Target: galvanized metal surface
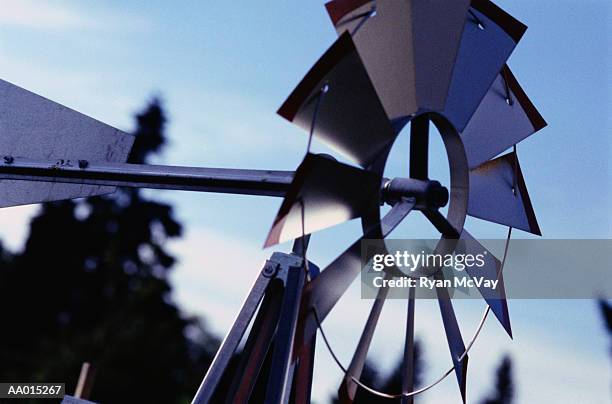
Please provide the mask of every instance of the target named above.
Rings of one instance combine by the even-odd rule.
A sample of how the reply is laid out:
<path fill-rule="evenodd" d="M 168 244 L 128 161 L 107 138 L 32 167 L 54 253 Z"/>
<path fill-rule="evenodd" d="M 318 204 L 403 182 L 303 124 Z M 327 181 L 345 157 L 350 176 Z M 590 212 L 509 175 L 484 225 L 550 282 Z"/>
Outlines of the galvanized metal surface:
<path fill-rule="evenodd" d="M 416 85 L 418 105 L 421 111 L 443 111 L 446 100 L 464 28 L 468 8 L 470 4 L 470 0 L 430 0 L 426 1 L 410 0 L 411 12 L 416 79 Z"/>
<path fill-rule="evenodd" d="M 481 276 L 491 280 L 499 279 L 498 288 L 494 290 L 488 289 L 479 289 L 483 295 L 483 297 L 507 332 L 511 337 L 512 335 L 508 312 L 503 278 L 500 271 L 501 264 L 493 254 L 488 253 L 484 268 L 479 268 L 475 273 L 473 268 L 466 270 L 470 276 Z M 449 239 L 462 240 L 452 248 L 458 252 L 474 254 L 486 251 L 465 229 L 458 231 L 442 214 L 437 211 L 430 211 L 425 215 L 437 229 Z"/>
<path fill-rule="evenodd" d="M 453 364 L 462 399 L 465 404 L 466 400 L 466 389 L 468 360 L 469 360 L 461 334 L 451 300 L 447 289 L 439 286 L 436 290 L 440 311 Z M 434 279 L 439 280 L 445 279 L 441 271 L 437 271 L 434 275 Z"/>
<path fill-rule="evenodd" d="M 429 120 L 427 116 L 423 115 L 414 118 L 410 123 L 410 150 L 409 167 L 410 177 L 412 178 L 424 180 L 428 179 L 428 172 L 429 136 Z"/>
<path fill-rule="evenodd" d="M 365 211 L 379 208 L 381 178 L 374 173 L 337 162 L 327 157 L 308 153 L 297 169 L 294 180 L 281 206 L 266 240 L 265 247 L 299 237 L 303 234 L 307 234 L 362 216 Z"/>
<path fill-rule="evenodd" d="M 86 159 L 90 161 L 109 162 L 126 162 L 134 137 L 82 114 L 0 79 L 0 157 L 7 156 L 46 160 Z M 0 207 L 10 206 L 97 195 L 113 192 L 115 187 L 93 185 L 46 183 L 33 184 L 28 181 L 0 180 Z"/>
<path fill-rule="evenodd" d="M 478 0 L 473 2 L 466 21 L 447 99 L 444 114 L 453 124 L 458 131 L 462 132 L 495 79 L 508 59 L 527 27 L 513 18 L 487 0 Z"/>
<path fill-rule="evenodd" d="M 316 279 L 307 284 L 303 304 L 304 325 L 303 340 L 307 341 L 316 332 L 317 324 L 312 312 L 316 312 L 322 322 L 359 273 L 361 269 L 361 240 L 371 238 L 379 229 L 373 228 L 372 234 L 367 233 L 355 242 L 329 265 L 323 271 Z M 414 200 L 404 200 L 393 207 L 382 220 L 381 227 L 383 231 L 383 236 L 387 236 L 403 219 L 414 208 Z"/>
<path fill-rule="evenodd" d="M 347 369 L 347 373 L 352 376 L 359 378 L 361 375 L 365 365 L 368 351 L 370 347 L 389 289 L 385 287 L 379 289 L 376 298 L 373 303 L 372 307 L 363 329 L 358 343 L 350 363 Z M 358 386 L 351 377 L 345 374 L 338 391 L 338 395 L 341 402 L 352 402 L 355 398 Z"/>
<path fill-rule="evenodd" d="M 448 155 L 451 179 L 451 187 L 450 202 L 446 218 L 437 210 L 423 210 L 424 214 L 436 227 L 442 235 L 441 239 L 436 247 L 436 251 L 452 251 L 452 239 L 456 239 L 459 233 L 463 228 L 467 212 L 469 175 L 466 154 L 458 132 L 451 122 L 441 114 L 429 114 L 429 117 L 436 126 L 442 137 Z M 468 358 L 452 304 L 446 288 L 436 288 L 437 297 L 455 373 L 463 401 L 466 401 L 466 387 Z M 432 276 L 438 280 L 443 279 L 444 275 L 441 271 L 436 271 Z M 415 151 L 411 150 L 411 155 L 418 153 L 418 149 Z M 463 358 L 459 359 L 461 354 L 465 354 Z"/>
<path fill-rule="evenodd" d="M 257 314 L 247 338 L 230 389 L 225 398 L 233 402 L 247 402 L 258 377 L 261 367 L 275 337 L 276 341 L 271 358 L 273 363 L 272 371 L 267 380 L 266 401 L 275 403 L 286 402 L 291 386 L 294 357 L 293 340 L 298 324 L 297 319 L 305 275 L 303 268 L 303 258 L 293 254 L 273 253 L 259 274 L 232 327 L 222 343 L 191 404 L 204 404 L 211 403 L 222 377 L 227 370 L 231 361 L 257 310 Z M 318 268 L 313 265 L 312 275 L 316 276 Z"/>
<path fill-rule="evenodd" d="M 428 209 L 444 207 L 448 203 L 449 197 L 449 193 L 446 187 L 442 186 L 438 181 L 433 180 L 429 181 L 419 180 L 411 178 L 394 178 L 390 180 L 385 179 L 382 191 L 381 200 L 392 205 L 398 202 L 401 198 L 412 197 L 416 198 L 417 205 L 416 206 L 417 209 Z"/>
<path fill-rule="evenodd" d="M 310 132 L 313 122 L 313 117 L 316 108 L 317 116 L 313 129 L 314 137 L 321 140 L 340 153 L 365 167 L 371 163 L 382 149 L 394 140 L 395 134 L 366 70 L 355 48 L 353 41 L 348 33 L 343 33 L 311 69 L 280 108 L 278 112 L 283 117 Z"/>
<path fill-rule="evenodd" d="M 368 18 L 352 36 L 359 54 L 379 96 L 389 119 L 393 122 L 399 122 L 398 128 L 407 122 L 410 116 L 418 110 L 416 94 L 416 81 L 414 65 L 414 54 L 412 44 L 412 22 L 410 6 L 407 1 L 385 0 L 373 2 L 337 0 L 326 4 L 327 11 L 339 35 L 343 35 L 354 31 L 357 26 L 362 23 L 363 15 L 371 11 L 375 5 L 376 15 Z"/>
<path fill-rule="evenodd" d="M 278 321 L 281 308 L 284 288 L 282 279 L 273 279 L 267 289 L 252 326 L 258 332 L 251 332 L 246 340 L 233 378 L 230 387 L 229 392 L 225 394 L 223 398 L 228 402 L 247 403 L 253 391 L 258 380 L 258 376 L 270 349 Z M 211 404 L 215 401 L 210 401 Z"/>
<path fill-rule="evenodd" d="M 257 170 L 128 164 L 122 163 L 90 163 L 86 161 L 63 160 L 52 162 L 36 160 L 18 159 L 6 156 L 0 163 L 0 179 L 8 179 L 34 182 L 31 187 L 41 182 L 50 183 L 83 184 L 192 191 L 226 193 L 283 197 L 287 195 L 296 174 L 292 171 Z M 366 193 L 362 197 L 364 206 L 370 202 L 372 209 L 377 201 L 392 203 L 403 197 L 414 197 L 421 206 L 440 207 L 446 203 L 449 192 L 436 181 L 424 181 L 407 178 L 384 179 L 384 185 L 376 174 L 340 163 L 332 164 L 329 159 L 320 156 L 314 157 L 306 158 L 309 169 L 304 168 L 303 175 L 296 179 L 293 187 L 291 200 L 296 200 L 295 195 L 302 193 L 307 194 L 309 199 L 316 200 L 317 182 L 336 182 L 335 192 L 344 187 L 345 199 L 351 199 L 350 204 L 355 204 L 353 196 L 347 187 L 353 186 L 352 192 L 366 192 L 366 182 L 372 182 L 367 188 L 379 189 L 379 193 Z M 338 176 L 321 180 L 326 173 L 333 173 Z M 328 160 L 322 164 L 313 163 L 313 160 Z"/>
<path fill-rule="evenodd" d="M 461 134 L 470 168 L 474 168 L 486 162 L 544 127 L 546 123 L 525 94 L 509 68 L 505 66 L 495 80 Z"/>
<path fill-rule="evenodd" d="M 60 187 L 65 183 L 90 184 L 107 188 L 116 186 L 194 191 L 273 196 L 280 197 L 284 196 L 294 176 L 294 171 L 253 170 L 237 169 L 190 167 L 91 162 L 80 160 L 63 160 L 47 161 L 16 158 L 0 161 L 0 178 L 29 181 L 27 186 L 33 189 L 42 184 L 50 183 Z"/>
<path fill-rule="evenodd" d="M 523 230 L 538 235 L 542 235 L 531 203 L 516 154 L 511 152 L 484 164 L 470 171 L 470 187 L 468 209 L 468 214 L 475 217 Z"/>
<path fill-rule="evenodd" d="M 265 402 L 276 403 L 288 403 L 290 396 L 293 382 L 294 360 L 294 343 L 296 331 L 298 327 L 298 321 L 301 299 L 306 276 L 301 259 L 298 266 L 288 267 L 284 288 L 283 299 L 281 305 L 274 343 L 274 347 L 271 358 L 270 372 L 267 383 Z"/>
<path fill-rule="evenodd" d="M 270 282 L 271 277 L 269 273 L 275 271 L 278 263 L 269 260 L 258 275 L 237 317 L 227 335 L 226 335 L 192 401 L 192 404 L 200 404 L 209 403 L 212 398 L 219 383 L 232 358 L 258 307 Z M 269 268 L 267 272 L 265 268 Z"/>
<path fill-rule="evenodd" d="M 500 261 L 490 252 L 486 253 L 484 266 L 478 268 L 472 267 L 467 267 L 466 272 L 473 278 L 481 277 L 488 280 L 499 280 L 498 284 L 496 288 L 486 288 L 482 285 L 479 289 L 483 297 L 495 315 L 506 331 L 508 335 L 512 338 L 512 332 L 506 297 L 503 275 L 501 271 L 502 266 Z M 480 254 L 488 250 L 483 246 L 465 230 L 463 230 L 460 237 L 462 242 L 458 243 L 457 253 L 470 254 Z"/>
<path fill-rule="evenodd" d="M 315 351 L 316 345 L 316 334 L 302 348 L 297 354 L 296 363 L 296 368 L 294 372 L 295 388 L 295 404 L 311 404 L 311 394 L 313 379 Z M 305 249 L 310 236 L 304 236 L 294 242 L 293 253 L 305 258 L 306 251 Z M 320 274 L 320 269 L 309 261 L 305 261 L 308 265 L 308 273 L 310 280 L 314 279 Z M 295 335 L 302 334 L 303 323 L 298 321 L 298 328 Z M 296 351 L 294 344 L 294 353 Z"/>
<path fill-rule="evenodd" d="M 382 0 L 366 2 L 359 0 L 334 0 L 325 5 L 338 33 L 351 32 L 359 52 L 390 119 L 395 123 L 404 123 L 418 111 L 439 111 L 443 110 L 452 74 L 453 66 L 459 46 L 469 4 L 468 0 L 451 1 L 442 0 L 428 1 Z M 376 14 L 370 15 L 369 10 L 374 10 Z"/>

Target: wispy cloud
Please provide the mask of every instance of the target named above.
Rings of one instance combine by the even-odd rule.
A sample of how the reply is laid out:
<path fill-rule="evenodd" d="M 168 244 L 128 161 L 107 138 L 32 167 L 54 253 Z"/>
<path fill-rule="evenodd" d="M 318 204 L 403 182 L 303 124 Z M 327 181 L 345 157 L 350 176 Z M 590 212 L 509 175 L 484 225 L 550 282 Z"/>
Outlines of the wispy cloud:
<path fill-rule="evenodd" d="M 122 14 L 99 9 L 93 10 L 86 10 L 82 7 L 77 7 L 75 2 L 70 3 L 65 1 L 49 0 L 1 0 L 2 11 L 0 15 L 0 24 L 6 26 L 21 27 L 29 29 L 63 31 L 92 30 L 111 30 L 126 26 L 131 30 L 148 30 L 153 26 L 147 20 L 139 16 Z"/>

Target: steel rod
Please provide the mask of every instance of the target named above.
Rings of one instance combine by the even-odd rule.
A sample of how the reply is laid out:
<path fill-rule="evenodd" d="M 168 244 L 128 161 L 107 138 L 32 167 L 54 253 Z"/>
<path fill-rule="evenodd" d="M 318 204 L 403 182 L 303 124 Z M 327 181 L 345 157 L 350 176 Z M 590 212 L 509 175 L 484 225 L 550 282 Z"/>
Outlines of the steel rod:
<path fill-rule="evenodd" d="M 297 351 L 297 367 L 294 373 L 295 393 L 294 404 L 307 404 L 311 403 L 311 396 L 313 377 L 316 342 L 316 334 L 311 337 L 310 341 L 306 343 L 303 349 L 299 350 L 294 349 L 294 352 Z M 314 279 L 319 275 L 320 271 L 318 267 L 312 263 L 308 263 L 305 253 L 301 255 L 304 260 L 304 266 L 307 271 L 308 276 L 307 281 L 309 282 Z M 307 246 L 308 239 L 301 241 L 301 240 L 311 236 L 306 235 L 295 241 L 295 245 L 302 245 Z M 298 327 L 303 327 L 305 323 L 298 320 Z M 303 335 L 303 329 L 298 330 Z"/>
<path fill-rule="evenodd" d="M 188 167 L 178 166 L 144 165 L 120 163 L 90 162 L 79 160 L 40 161 L 7 157 L 0 164 L 0 179 L 86 184 L 95 185 L 165 189 L 270 196 L 283 197 L 290 185 L 294 175 L 294 171 L 253 170 L 241 169 Z"/>
<path fill-rule="evenodd" d="M 428 162 L 429 140 L 429 119 L 427 115 L 421 115 L 412 120 L 410 128 L 410 158 L 409 162 L 410 176 L 411 178 L 424 180 L 428 179 Z"/>
<path fill-rule="evenodd" d="M 249 325 L 261 301 L 270 282 L 270 277 L 265 272 L 267 267 L 268 271 L 272 271 L 274 264 L 270 262 L 266 262 L 264 268 L 257 278 L 228 334 L 223 341 L 212 362 L 191 404 L 206 404 L 210 402 L 220 382 L 222 377 L 237 349 L 241 340 Z"/>
<path fill-rule="evenodd" d="M 241 354 L 240 360 L 228 393 L 225 399 L 226 404 L 248 403 L 250 397 L 258 381 L 259 376 L 270 350 L 277 327 L 283 299 L 284 287 L 281 279 L 275 278 L 270 283 L 245 344 Z"/>
<path fill-rule="evenodd" d="M 121 163 L 89 162 L 82 160 L 60 160 L 48 161 L 24 159 L 6 156 L 0 162 L 0 180 L 12 180 L 65 183 L 120 187 L 130 187 L 253 195 L 281 197 L 285 196 L 294 178 L 295 171 L 235 169 L 155 165 L 145 165 Z M 448 190 L 435 181 L 425 181 L 408 178 L 396 178 L 391 180 L 383 178 L 382 195 L 384 201 L 393 204 L 405 197 L 415 197 L 419 203 L 418 208 L 436 208 L 446 205 L 448 198 Z"/>
<path fill-rule="evenodd" d="M 267 384 L 265 399 L 265 403 L 284 404 L 289 403 L 294 367 L 294 342 L 298 321 L 303 288 L 305 280 L 305 273 L 301 267 L 294 267 L 288 266 L 283 297 L 281 304 L 272 357 L 271 368 Z"/>
<path fill-rule="evenodd" d="M 338 393 L 341 402 L 354 402 L 358 386 L 349 375 L 357 377 L 361 377 L 366 361 L 368 352 L 384 305 L 385 304 L 389 289 L 385 287 L 379 289 L 364 327 L 362 333 L 350 364 L 347 370 L 347 374 L 343 380 Z M 390 274 L 387 279 L 392 277 Z"/>

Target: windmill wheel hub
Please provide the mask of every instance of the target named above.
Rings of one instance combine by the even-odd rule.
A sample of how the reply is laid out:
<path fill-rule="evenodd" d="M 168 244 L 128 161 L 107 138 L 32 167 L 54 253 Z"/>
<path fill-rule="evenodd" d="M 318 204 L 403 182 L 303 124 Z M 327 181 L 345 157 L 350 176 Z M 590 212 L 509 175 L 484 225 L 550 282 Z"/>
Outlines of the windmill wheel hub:
<path fill-rule="evenodd" d="M 448 203 L 449 197 L 449 190 L 439 182 L 434 180 L 420 180 L 409 178 L 396 178 L 392 179 L 384 179 L 382 189 L 382 202 L 393 205 L 403 198 L 412 198 L 416 199 L 416 203 L 415 207 L 419 209 L 435 209 L 443 207 Z"/>

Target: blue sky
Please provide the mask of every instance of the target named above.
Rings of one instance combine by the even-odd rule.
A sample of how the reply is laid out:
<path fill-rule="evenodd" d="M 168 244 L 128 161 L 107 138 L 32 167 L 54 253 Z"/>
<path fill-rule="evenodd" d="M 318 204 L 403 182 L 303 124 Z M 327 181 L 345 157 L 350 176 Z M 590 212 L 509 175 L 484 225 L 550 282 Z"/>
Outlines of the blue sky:
<path fill-rule="evenodd" d="M 317 58 L 336 38 L 321 2 L 269 1 L 263 6 L 259 2 L 75 1 L 2 0 L 0 19 L 0 77 L 127 131 L 133 129 L 133 116 L 152 95 L 161 94 L 168 110 L 170 145 L 159 163 L 227 167 L 295 169 L 303 155 L 307 136 L 274 114 L 277 108 Z M 540 225 L 546 238 L 610 238 L 612 234 L 611 146 L 612 68 L 612 5 L 607 1 L 501 1 L 497 3 L 530 27 L 508 63 L 550 125 L 519 145 L 519 156 Z M 494 321 L 489 321 L 471 356 L 468 397 L 475 400 L 488 390 L 490 375 L 503 353 L 510 352 L 516 362 L 519 402 L 609 402 L 610 370 L 608 342 L 593 301 L 510 301 L 515 341 L 509 341 Z M 173 275 L 177 301 L 186 309 L 205 316 L 214 331 L 224 333 L 263 261 L 271 252 L 260 249 L 281 200 L 264 198 L 150 191 L 153 195 L 176 204 L 177 215 L 187 224 L 186 238 L 171 245 L 181 260 Z M 325 324 L 343 362 L 348 363 L 370 303 L 359 299 L 359 288 L 352 288 Z M 417 334 L 425 343 L 428 381 L 438 376 L 450 363 L 436 306 L 424 301 L 417 311 Z M 386 306 L 382 321 L 384 326 L 376 335 L 371 357 L 388 369 L 400 352 L 403 308 L 400 301 Z M 317 234 L 313 239 L 310 258 L 322 267 L 359 235 L 359 224 L 352 222 Z M 0 210 L 0 233 L 7 244 L 19 249 L 28 218 L 37 207 Z M 321 403 L 336 389 L 340 375 L 319 343 L 314 396 Z M 457 309 L 465 339 L 472 333 L 484 306 L 483 302 L 459 302 Z M 407 139 L 403 133 L 394 148 L 388 175 L 406 175 Z M 403 224 L 394 237 L 430 237 L 436 233 L 416 216 Z M 419 401 L 427 404 L 460 398 L 451 377 Z M 503 237 L 506 229 L 473 219 L 466 226 L 478 238 Z M 448 177 L 441 141 L 433 137 L 432 153 L 437 154 L 431 173 L 444 180 Z"/>

